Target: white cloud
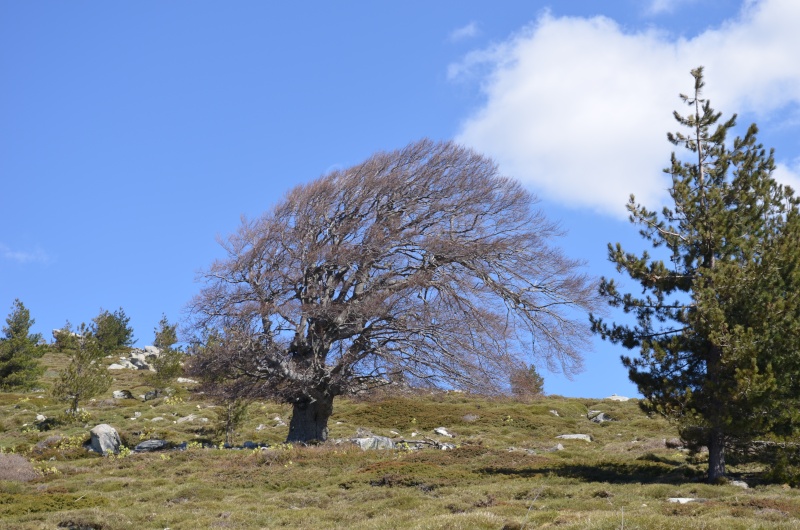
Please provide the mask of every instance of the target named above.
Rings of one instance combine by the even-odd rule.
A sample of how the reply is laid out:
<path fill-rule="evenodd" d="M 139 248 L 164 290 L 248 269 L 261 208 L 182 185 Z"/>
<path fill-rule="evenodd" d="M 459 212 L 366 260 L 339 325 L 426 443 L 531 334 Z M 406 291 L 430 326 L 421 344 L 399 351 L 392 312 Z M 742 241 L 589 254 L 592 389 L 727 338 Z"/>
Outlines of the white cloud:
<path fill-rule="evenodd" d="M 795 195 L 800 194 L 800 158 L 793 161 L 789 164 L 778 163 L 773 175 L 775 179 L 782 184 L 790 186 L 795 191 Z"/>
<path fill-rule="evenodd" d="M 42 249 L 38 248 L 32 251 L 25 251 L 15 250 L 1 243 L 0 244 L 0 255 L 4 259 L 23 264 L 34 262 L 45 263 L 49 261 L 49 257 Z"/>
<path fill-rule="evenodd" d="M 626 215 L 624 205 L 631 192 L 644 204 L 655 208 L 665 196 L 668 183 L 660 170 L 668 163 L 671 146 L 665 141 L 665 132 L 677 129 L 670 111 L 681 108 L 676 94 L 692 90 L 691 69 L 699 65 L 706 66 L 707 95 L 715 108 L 725 112 L 748 111 L 764 116 L 800 102 L 800 63 L 795 57 L 800 47 L 800 2 L 790 0 L 747 2 L 737 18 L 688 40 L 655 30 L 627 33 L 610 18 L 556 18 L 547 13 L 504 43 L 471 53 L 448 69 L 451 78 L 458 79 L 478 75 L 487 102 L 463 123 L 457 140 L 495 158 L 504 172 L 525 182 L 538 194 L 574 207 L 586 207 L 621 217 Z"/>
<path fill-rule="evenodd" d="M 455 42 L 470 38 L 477 36 L 479 32 L 477 24 L 474 21 L 462 27 L 456 29 L 451 32 L 448 37 L 448 41 Z"/>

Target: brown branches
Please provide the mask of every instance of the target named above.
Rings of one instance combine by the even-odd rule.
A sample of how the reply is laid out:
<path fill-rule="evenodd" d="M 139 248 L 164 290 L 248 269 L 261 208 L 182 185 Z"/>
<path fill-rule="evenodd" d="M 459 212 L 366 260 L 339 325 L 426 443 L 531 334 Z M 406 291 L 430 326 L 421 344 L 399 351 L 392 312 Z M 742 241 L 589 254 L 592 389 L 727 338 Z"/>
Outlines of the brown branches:
<path fill-rule="evenodd" d="M 596 290 L 589 279 L 578 272 L 579 265 L 552 246 L 551 239 L 559 234 L 558 228 L 533 209 L 536 199 L 513 180 L 499 176 L 496 166 L 488 159 L 454 144 L 423 140 L 398 151 L 376 154 L 358 166 L 333 172 L 288 192 L 285 200 L 257 219 L 243 222 L 239 231 L 224 242 L 229 258 L 214 264 L 204 277 L 206 285 L 192 304 L 198 334 L 214 329 L 219 341 L 199 354 L 196 366 L 223 373 L 231 382 L 243 377 L 258 382 L 259 392 L 293 398 L 328 391 L 334 395 L 403 373 L 412 379 L 486 391 L 508 381 L 507 373 L 522 364 L 521 358 L 531 354 L 549 366 L 570 373 L 578 369 L 588 330 L 576 312 L 594 307 Z M 247 343 L 243 337 L 249 335 L 258 339 Z"/>

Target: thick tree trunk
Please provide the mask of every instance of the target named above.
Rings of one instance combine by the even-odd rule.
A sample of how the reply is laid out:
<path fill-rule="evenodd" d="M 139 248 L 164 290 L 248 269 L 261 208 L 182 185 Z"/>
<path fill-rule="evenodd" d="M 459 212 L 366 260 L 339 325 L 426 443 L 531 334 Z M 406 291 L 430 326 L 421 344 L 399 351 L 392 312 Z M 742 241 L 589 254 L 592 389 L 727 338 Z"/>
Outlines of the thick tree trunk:
<path fill-rule="evenodd" d="M 709 453 L 708 476 L 708 481 L 712 483 L 725 476 L 724 440 L 722 433 L 718 429 L 714 429 L 710 435 L 708 445 Z"/>
<path fill-rule="evenodd" d="M 301 442 L 326 441 L 328 436 L 328 430 L 327 425 L 333 409 L 333 397 L 323 399 L 319 399 L 315 401 L 304 401 L 296 402 L 293 407 L 293 414 L 290 422 L 289 431 L 286 442 Z"/>

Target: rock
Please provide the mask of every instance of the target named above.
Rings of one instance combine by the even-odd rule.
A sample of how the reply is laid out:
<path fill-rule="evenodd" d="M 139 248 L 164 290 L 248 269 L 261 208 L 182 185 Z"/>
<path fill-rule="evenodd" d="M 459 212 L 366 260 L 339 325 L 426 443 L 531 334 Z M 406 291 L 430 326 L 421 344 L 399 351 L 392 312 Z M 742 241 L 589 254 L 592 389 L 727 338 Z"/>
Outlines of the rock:
<path fill-rule="evenodd" d="M 177 419 L 177 423 L 181 423 L 188 422 L 192 421 L 198 417 L 194 414 L 189 414 L 188 416 Z"/>
<path fill-rule="evenodd" d="M 146 401 L 153 400 L 160 396 L 160 392 L 157 390 L 151 390 L 153 391 L 146 392 L 143 397 L 143 400 Z"/>
<path fill-rule="evenodd" d="M 109 370 L 118 370 L 125 369 L 126 367 L 120 364 L 115 363 L 111 363 L 107 368 Z"/>
<path fill-rule="evenodd" d="M 150 420 L 152 422 L 163 421 L 164 419 L 163 417 L 157 416 L 159 417 L 155 417 Z"/>
<path fill-rule="evenodd" d="M 246 441 L 241 446 L 245 449 L 255 449 L 259 447 L 258 444 L 255 443 L 251 441 Z"/>
<path fill-rule="evenodd" d="M 155 439 L 153 440 L 147 440 L 140 443 L 135 446 L 134 451 L 136 452 L 150 452 L 162 450 L 166 449 L 170 444 L 165 440 Z"/>
<path fill-rule="evenodd" d="M 177 377 L 177 382 L 183 384 L 196 384 L 199 382 L 197 381 L 189 378 L 179 377 L 178 379 Z"/>
<path fill-rule="evenodd" d="M 553 415 L 557 417 L 561 417 L 560 416 L 557 410 L 550 410 L 549 412 Z"/>
<path fill-rule="evenodd" d="M 112 395 L 116 399 L 134 399 L 134 397 L 130 391 L 128 390 L 115 390 Z"/>
<path fill-rule="evenodd" d="M 265 425 L 263 424 L 259 424 L 255 429 L 256 431 L 260 431 L 264 429 L 265 427 Z"/>
<path fill-rule="evenodd" d="M 151 355 L 158 356 L 161 354 L 161 350 L 157 347 L 150 345 L 144 347 L 144 351 L 146 355 Z"/>
<path fill-rule="evenodd" d="M 142 360 L 138 358 L 132 358 L 130 362 L 134 366 L 139 370 L 149 370 L 154 371 L 154 369 L 144 360 Z"/>
<path fill-rule="evenodd" d="M 672 449 L 677 449 L 685 447 L 683 441 L 678 438 L 668 438 L 670 439 L 665 439 L 665 443 L 664 441 L 666 447 Z"/>
<path fill-rule="evenodd" d="M 440 449 L 443 450 L 452 450 L 456 448 L 457 447 L 453 444 L 449 443 L 443 443 L 440 445 Z"/>
<path fill-rule="evenodd" d="M 36 422 L 40 422 L 39 423 L 43 422 L 47 420 L 47 417 L 41 414 L 37 414 L 36 418 Z"/>
<path fill-rule="evenodd" d="M 743 481 L 732 480 L 728 482 L 729 485 L 739 487 L 743 489 L 749 489 L 749 485 L 747 483 Z"/>
<path fill-rule="evenodd" d="M 595 423 L 602 423 L 611 421 L 615 421 L 615 420 L 603 412 L 594 410 L 590 410 L 587 415 L 589 420 Z"/>
<path fill-rule="evenodd" d="M 593 441 L 590 435 L 582 434 L 567 434 L 563 435 L 560 435 L 555 438 L 561 439 L 576 440 L 583 440 L 589 442 Z"/>
<path fill-rule="evenodd" d="M 625 402 L 630 400 L 630 398 L 613 394 L 611 396 L 604 398 L 607 400 Z"/>
<path fill-rule="evenodd" d="M 668 498 L 667 501 L 673 503 L 684 504 L 692 502 L 699 502 L 699 499 L 693 498 Z"/>
<path fill-rule="evenodd" d="M 450 433 L 443 427 L 439 427 L 434 429 L 434 433 L 435 433 L 441 436 L 450 437 L 450 438 L 455 437 L 455 435 Z"/>
<path fill-rule="evenodd" d="M 89 431 L 91 436 L 90 445 L 91 450 L 103 455 L 111 453 L 115 454 L 119 452 L 121 441 L 117 431 L 111 426 L 107 424 L 99 424 Z"/>
<path fill-rule="evenodd" d="M 394 443 L 389 437 L 375 436 L 371 436 L 369 437 L 352 439 L 353 443 L 359 446 L 363 450 L 371 450 L 392 449 L 396 448 Z"/>

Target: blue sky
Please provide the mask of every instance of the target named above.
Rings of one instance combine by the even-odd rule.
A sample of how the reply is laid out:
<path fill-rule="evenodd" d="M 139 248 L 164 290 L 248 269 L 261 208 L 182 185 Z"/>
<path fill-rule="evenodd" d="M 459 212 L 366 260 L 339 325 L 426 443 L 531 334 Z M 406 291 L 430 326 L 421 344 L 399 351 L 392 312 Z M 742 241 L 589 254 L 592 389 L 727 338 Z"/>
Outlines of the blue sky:
<path fill-rule="evenodd" d="M 764 145 L 776 148 L 779 179 L 800 188 L 800 31 L 800 5 L 793 0 L 727 1 L 674 0 L 451 2 L 260 2 L 256 1 L 74 2 L 0 0 L 0 303 L 0 313 L 7 314 L 15 297 L 23 301 L 36 320 L 35 330 L 46 336 L 66 322 L 89 322 L 102 309 L 125 309 L 140 345 L 150 344 L 162 312 L 176 322 L 199 287 L 195 274 L 223 255 L 214 238 L 234 232 L 242 215 L 256 217 L 294 187 L 332 169 L 358 163 L 375 151 L 394 149 L 421 138 L 455 139 L 495 158 L 503 172 L 519 179 L 540 198 L 540 207 L 569 232 L 559 243 L 594 275 L 615 275 L 606 258 L 606 243 L 620 241 L 632 251 L 645 248 L 625 218 L 624 205 L 630 192 L 655 209 L 664 201 L 667 184 L 661 172 L 672 150 L 664 134 L 674 128 L 670 112 L 681 107 L 677 94 L 691 90 L 690 69 L 704 64 L 712 104 L 727 115 L 739 112 L 741 126 L 757 121 Z M 586 357 L 586 371 L 572 380 L 545 373 L 547 392 L 571 396 L 637 395 L 619 361 L 620 348 L 598 341 Z"/>

